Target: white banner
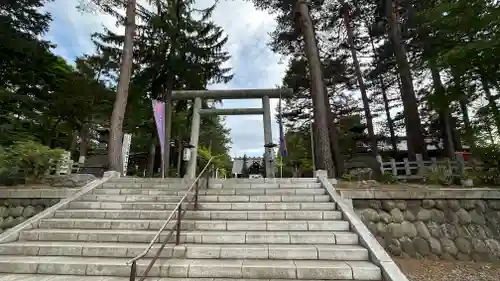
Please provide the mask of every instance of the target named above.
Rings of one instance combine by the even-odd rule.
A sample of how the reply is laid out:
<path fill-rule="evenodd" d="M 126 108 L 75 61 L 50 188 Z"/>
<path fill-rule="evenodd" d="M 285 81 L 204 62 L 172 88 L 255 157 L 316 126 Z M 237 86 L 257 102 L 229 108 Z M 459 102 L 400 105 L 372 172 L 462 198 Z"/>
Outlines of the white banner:
<path fill-rule="evenodd" d="M 132 134 L 124 134 L 123 138 L 122 151 L 122 159 L 123 163 L 122 168 L 122 175 L 125 176 L 127 171 L 129 155 L 131 143 Z"/>

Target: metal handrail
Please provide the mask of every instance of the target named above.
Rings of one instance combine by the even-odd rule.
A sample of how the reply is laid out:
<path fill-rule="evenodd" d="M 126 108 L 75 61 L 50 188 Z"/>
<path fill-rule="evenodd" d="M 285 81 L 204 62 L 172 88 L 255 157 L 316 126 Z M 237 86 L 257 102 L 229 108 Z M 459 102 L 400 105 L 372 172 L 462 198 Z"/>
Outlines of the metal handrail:
<path fill-rule="evenodd" d="M 173 218 L 177 211 L 177 224 L 172 228 L 164 241 L 154 257 L 144 272 L 139 281 L 143 281 L 144 280 L 156 261 L 173 234 L 174 230 L 177 230 L 176 245 L 180 244 L 180 225 L 183 214 L 182 211 L 182 204 L 195 186 L 196 186 L 195 193 L 195 209 L 197 209 L 198 201 L 198 183 L 201 177 L 206 171 L 213 159 L 223 156 L 219 155 L 217 156 L 212 156 L 197 177 L 190 186 L 185 195 L 181 199 L 167 219 L 163 225 L 156 234 L 148 246 L 143 252 L 127 262 L 127 264 L 132 264 L 131 266 L 130 281 L 135 281 L 136 273 L 137 269 L 136 266 L 136 262 L 140 259 L 146 256 L 156 242 L 160 237 L 161 233 L 164 231 L 168 224 Z M 206 183 L 207 187 L 209 183 L 208 178 Z"/>

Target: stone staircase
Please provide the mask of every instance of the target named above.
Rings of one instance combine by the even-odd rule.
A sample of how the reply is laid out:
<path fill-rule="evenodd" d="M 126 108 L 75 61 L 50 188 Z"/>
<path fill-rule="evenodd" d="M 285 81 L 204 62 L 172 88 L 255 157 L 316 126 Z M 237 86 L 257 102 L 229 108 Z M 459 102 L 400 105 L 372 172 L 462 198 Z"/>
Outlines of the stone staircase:
<path fill-rule="evenodd" d="M 189 278 L 259 279 L 352 280 L 381 280 L 381 269 L 369 261 L 369 251 L 358 244 L 358 235 L 350 231 L 349 222 L 345 221 L 326 191 L 316 179 L 286 179 L 262 180 L 212 180 L 211 188 L 200 190 L 199 211 L 188 210 L 182 222 L 181 245 L 175 246 L 175 234 L 148 275 L 152 277 Z M 11 273 L 104 276 L 129 276 L 130 268 L 126 261 L 142 253 L 185 193 L 188 186 L 177 181 L 161 182 L 155 179 L 141 179 L 123 178 L 110 180 L 59 210 L 50 218 L 41 219 L 36 228 L 22 231 L 17 241 L 0 244 L 0 273 Z M 160 245 L 153 247 L 146 257 L 138 261 L 138 274 L 141 275 Z M 169 231 L 165 231 L 160 238 L 162 242 Z M 176 223 L 173 219 L 168 229 Z"/>

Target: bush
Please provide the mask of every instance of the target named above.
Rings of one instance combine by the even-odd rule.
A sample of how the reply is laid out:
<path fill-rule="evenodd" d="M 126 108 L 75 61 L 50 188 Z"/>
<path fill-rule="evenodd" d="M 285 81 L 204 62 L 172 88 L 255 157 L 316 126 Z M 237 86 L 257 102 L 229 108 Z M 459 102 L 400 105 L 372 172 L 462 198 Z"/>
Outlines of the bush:
<path fill-rule="evenodd" d="M 385 173 L 381 175 L 380 182 L 386 184 L 393 184 L 398 182 L 398 178 L 391 173 L 387 172 L 385 172 Z"/>
<path fill-rule="evenodd" d="M 436 184 L 445 185 L 449 185 L 453 183 L 453 179 L 452 172 L 447 167 L 443 166 L 428 166 L 430 167 L 425 167 L 422 172 L 423 179 L 424 183 Z"/>
<path fill-rule="evenodd" d="M 65 150 L 59 149 L 53 149 L 38 143 L 31 141 L 15 142 L 13 145 L 0 151 L 0 173 L 3 178 L 22 177 L 25 183 L 30 182 L 37 182 L 49 171 L 50 167 L 60 161 Z"/>

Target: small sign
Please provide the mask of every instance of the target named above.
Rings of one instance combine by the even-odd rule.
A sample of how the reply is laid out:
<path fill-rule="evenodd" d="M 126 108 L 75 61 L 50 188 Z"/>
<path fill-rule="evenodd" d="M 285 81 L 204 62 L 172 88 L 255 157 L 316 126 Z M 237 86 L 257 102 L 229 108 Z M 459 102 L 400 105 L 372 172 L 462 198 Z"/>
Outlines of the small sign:
<path fill-rule="evenodd" d="M 191 158 L 191 149 L 189 148 L 184 148 L 183 153 L 183 160 L 185 161 L 189 161 Z"/>

